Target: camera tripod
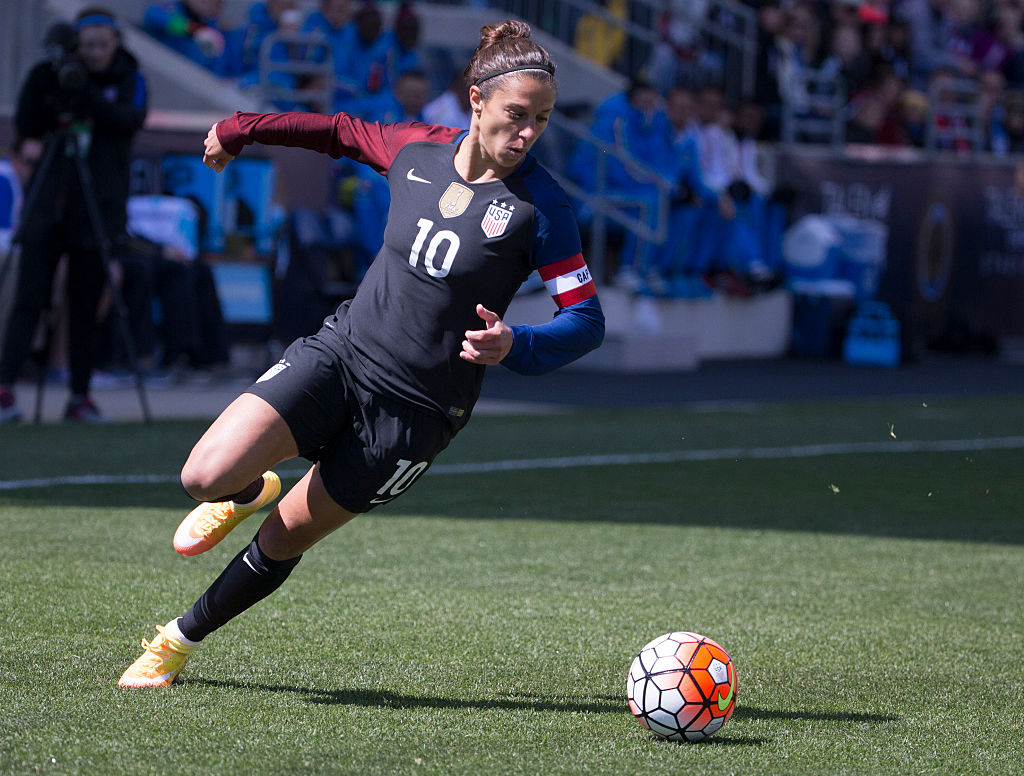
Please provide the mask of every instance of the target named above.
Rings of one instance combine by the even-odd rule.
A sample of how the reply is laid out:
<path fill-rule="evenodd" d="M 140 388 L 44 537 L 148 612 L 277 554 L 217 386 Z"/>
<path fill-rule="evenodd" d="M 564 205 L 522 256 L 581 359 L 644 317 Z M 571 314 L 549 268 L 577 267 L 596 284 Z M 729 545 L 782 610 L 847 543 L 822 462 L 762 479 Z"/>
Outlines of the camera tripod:
<path fill-rule="evenodd" d="M 22 208 L 19 228 L 12 242 L 20 248 L 24 235 L 25 226 L 40 203 L 43 184 L 57 156 L 62 153 L 73 161 L 91 229 L 98 251 L 105 281 L 109 289 L 118 324 L 117 328 L 131 369 L 144 421 L 150 424 L 151 416 L 135 345 L 128 323 L 127 311 L 119 286 L 114 280 L 111 269 L 112 253 L 110 240 L 104 230 L 91 174 L 85 159 L 78 133 L 62 122 L 62 126 L 49 139 L 33 177 Z M 46 369 L 40 369 L 36 390 L 34 421 L 40 423 Z M 52 342 L 53 324 L 46 315 L 47 332 L 45 350 L 49 352 Z M 0 284 L 13 261 L 13 257 L 0 270 Z"/>

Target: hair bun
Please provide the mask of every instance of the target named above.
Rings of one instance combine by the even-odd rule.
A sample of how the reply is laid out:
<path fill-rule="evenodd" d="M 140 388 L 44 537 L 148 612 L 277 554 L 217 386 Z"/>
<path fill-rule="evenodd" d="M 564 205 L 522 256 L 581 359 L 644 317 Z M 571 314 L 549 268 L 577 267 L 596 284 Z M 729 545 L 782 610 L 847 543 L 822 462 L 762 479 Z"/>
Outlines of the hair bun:
<path fill-rule="evenodd" d="M 531 38 L 531 28 L 526 22 L 511 19 L 482 26 L 479 42 L 464 72 L 467 82 L 481 88 L 485 98 L 489 99 L 499 82 L 497 78 L 519 71 L 530 71 L 528 77 L 547 79 L 550 86 L 557 89 L 557 84 L 553 77 L 555 66 L 548 52 Z"/>
<path fill-rule="evenodd" d="M 487 25 L 481 28 L 481 45 L 486 46 L 493 45 L 502 40 L 522 39 L 531 38 L 531 29 L 527 23 L 512 19 Z"/>

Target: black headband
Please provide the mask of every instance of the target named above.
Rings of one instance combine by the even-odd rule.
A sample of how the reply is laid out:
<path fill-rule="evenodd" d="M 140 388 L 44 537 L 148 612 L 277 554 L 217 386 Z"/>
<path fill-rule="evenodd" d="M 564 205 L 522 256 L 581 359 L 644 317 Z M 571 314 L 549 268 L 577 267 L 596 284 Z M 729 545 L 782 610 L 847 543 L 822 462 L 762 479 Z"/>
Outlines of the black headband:
<path fill-rule="evenodd" d="M 478 86 L 485 81 L 498 76 L 514 72 L 530 70 L 540 70 L 554 76 L 554 66 L 545 64 L 524 64 L 496 71 L 483 75 L 474 81 L 474 85 Z"/>

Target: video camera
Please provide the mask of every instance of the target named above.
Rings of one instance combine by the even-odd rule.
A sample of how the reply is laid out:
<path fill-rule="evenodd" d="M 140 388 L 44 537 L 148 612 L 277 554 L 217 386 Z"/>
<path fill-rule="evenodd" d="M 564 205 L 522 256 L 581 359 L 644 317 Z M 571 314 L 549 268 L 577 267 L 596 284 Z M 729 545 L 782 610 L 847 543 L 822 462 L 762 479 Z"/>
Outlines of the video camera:
<path fill-rule="evenodd" d="M 63 22 L 59 22 L 50 27 L 45 36 L 43 43 L 47 58 L 56 76 L 60 87 L 64 92 L 75 93 L 84 90 L 88 80 L 88 70 L 77 54 L 78 42 L 78 33 L 74 26 Z"/>

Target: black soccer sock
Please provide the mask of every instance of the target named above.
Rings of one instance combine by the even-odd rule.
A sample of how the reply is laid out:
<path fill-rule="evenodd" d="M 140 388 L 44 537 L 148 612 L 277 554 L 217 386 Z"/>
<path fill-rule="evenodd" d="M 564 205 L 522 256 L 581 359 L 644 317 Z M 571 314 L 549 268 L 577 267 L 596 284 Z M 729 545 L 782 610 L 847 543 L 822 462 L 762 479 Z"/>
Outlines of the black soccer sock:
<path fill-rule="evenodd" d="M 209 500 L 212 502 L 219 502 L 234 501 L 241 504 L 250 503 L 256 499 L 262 491 L 264 484 L 264 478 L 261 476 L 255 480 L 240 491 Z M 193 497 L 189 493 L 189 497 L 198 500 Z"/>
<path fill-rule="evenodd" d="M 302 556 L 282 561 L 276 561 L 266 556 L 259 548 L 258 533 L 256 538 L 231 561 L 221 574 L 179 621 L 179 629 L 188 640 L 198 641 L 273 592 L 285 581 Z"/>

